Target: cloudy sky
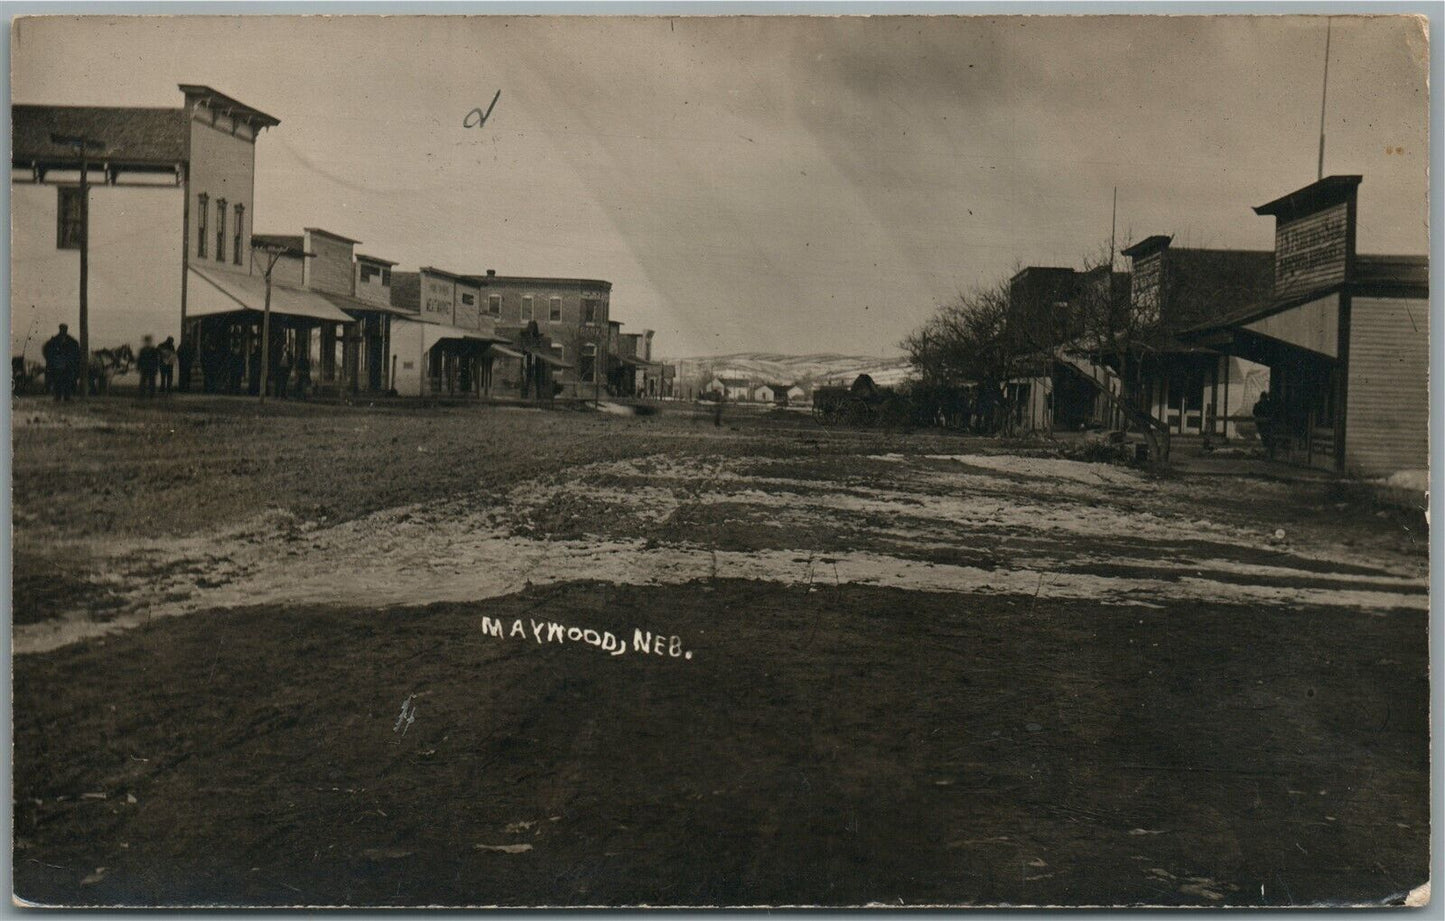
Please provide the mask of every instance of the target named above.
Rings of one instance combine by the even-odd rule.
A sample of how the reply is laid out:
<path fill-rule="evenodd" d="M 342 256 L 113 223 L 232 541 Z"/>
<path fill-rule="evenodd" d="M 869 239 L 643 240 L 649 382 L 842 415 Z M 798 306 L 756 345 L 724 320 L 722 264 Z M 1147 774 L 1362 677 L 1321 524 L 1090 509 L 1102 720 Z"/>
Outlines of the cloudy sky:
<path fill-rule="evenodd" d="M 1326 21 L 1313 18 L 320 18 L 165 18 L 20 20 L 12 36 L 12 96 L 16 103 L 180 106 L 179 82 L 208 84 L 282 120 L 258 142 L 255 228 L 281 234 L 314 225 L 365 241 L 361 251 L 399 261 L 406 270 L 426 264 L 457 271 L 605 278 L 613 281 L 613 316 L 632 330 L 656 328 L 660 353 L 674 357 L 746 350 L 886 354 L 944 298 L 1028 264 L 1075 265 L 1108 242 L 1113 188 L 1118 187 L 1118 244 L 1155 233 L 1173 233 L 1180 245 L 1269 249 L 1273 224 L 1249 208 L 1315 180 Z M 1331 39 L 1325 173 L 1361 173 L 1361 252 L 1427 252 L 1427 50 L 1422 26 L 1405 19 L 1336 18 Z M 502 96 L 483 128 L 463 127 L 471 108 L 485 108 L 499 89 Z"/>

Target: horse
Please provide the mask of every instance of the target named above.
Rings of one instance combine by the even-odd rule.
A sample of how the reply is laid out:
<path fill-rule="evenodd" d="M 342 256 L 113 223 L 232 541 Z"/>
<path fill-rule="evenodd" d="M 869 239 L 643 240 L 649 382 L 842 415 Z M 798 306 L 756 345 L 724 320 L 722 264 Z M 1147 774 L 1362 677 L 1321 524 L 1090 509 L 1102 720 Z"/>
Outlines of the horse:
<path fill-rule="evenodd" d="M 27 360 L 22 356 L 12 356 L 12 393 L 16 395 L 25 395 L 37 392 L 43 392 L 44 366 Z"/>
<path fill-rule="evenodd" d="M 110 383 L 113 376 L 129 373 L 135 361 L 133 351 L 128 343 L 113 349 L 93 350 L 89 366 L 89 377 L 91 385 L 91 392 L 97 394 L 105 394 L 109 392 Z"/>

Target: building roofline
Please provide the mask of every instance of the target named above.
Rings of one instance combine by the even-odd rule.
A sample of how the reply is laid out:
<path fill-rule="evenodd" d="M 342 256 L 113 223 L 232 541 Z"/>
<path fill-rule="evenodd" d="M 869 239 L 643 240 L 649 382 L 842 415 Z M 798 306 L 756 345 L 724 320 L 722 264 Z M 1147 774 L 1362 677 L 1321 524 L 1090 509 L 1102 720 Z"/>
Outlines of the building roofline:
<path fill-rule="evenodd" d="M 356 244 L 359 245 L 362 241 L 356 240 L 321 228 L 313 227 L 306 227 L 302 229 L 306 232 L 318 234 L 346 243 Z"/>
<path fill-rule="evenodd" d="M 188 100 L 192 97 L 204 97 L 219 103 L 224 107 L 244 115 L 250 119 L 267 127 L 273 127 L 280 124 L 280 120 L 260 110 L 239 101 L 206 85 L 192 84 L 178 84 L 178 88 L 185 94 Z"/>
<path fill-rule="evenodd" d="M 1169 247 L 1172 243 L 1173 237 L 1169 235 L 1156 234 L 1148 237 L 1120 250 L 1120 254 L 1133 258 L 1144 255 Z"/>
<path fill-rule="evenodd" d="M 421 266 L 418 271 L 418 274 L 426 274 L 435 275 L 455 281 L 459 281 L 471 283 L 470 277 L 460 274 L 451 272 L 430 266 Z"/>
<path fill-rule="evenodd" d="M 1357 188 L 1364 178 L 1360 175 L 1332 175 L 1259 206 L 1253 208 L 1256 214 L 1263 216 L 1272 215 L 1282 220 L 1288 220 L 1301 214 L 1307 214 L 1346 200 Z"/>
<path fill-rule="evenodd" d="M 360 253 L 356 253 L 355 258 L 359 261 L 365 261 L 387 266 L 394 266 L 400 264 L 396 262 Z"/>
<path fill-rule="evenodd" d="M 612 285 L 610 281 L 597 279 L 520 276 L 482 275 L 470 274 L 463 277 L 470 281 L 483 284 L 495 282 L 563 285 L 596 286 L 611 289 Z"/>

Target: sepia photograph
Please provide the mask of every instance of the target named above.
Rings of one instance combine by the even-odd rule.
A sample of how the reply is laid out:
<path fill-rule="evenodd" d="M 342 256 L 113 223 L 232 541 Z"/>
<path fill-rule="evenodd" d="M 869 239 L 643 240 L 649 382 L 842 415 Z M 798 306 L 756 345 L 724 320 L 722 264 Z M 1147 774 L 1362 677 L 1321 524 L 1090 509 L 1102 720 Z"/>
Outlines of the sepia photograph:
<path fill-rule="evenodd" d="M 1423 15 L 1368 15 L 1319 15 L 924 15 L 11 15 L 9 220 L 12 903 L 23 908 L 424 908 L 1419 907 L 1431 903 L 1430 434 L 1430 21 Z"/>

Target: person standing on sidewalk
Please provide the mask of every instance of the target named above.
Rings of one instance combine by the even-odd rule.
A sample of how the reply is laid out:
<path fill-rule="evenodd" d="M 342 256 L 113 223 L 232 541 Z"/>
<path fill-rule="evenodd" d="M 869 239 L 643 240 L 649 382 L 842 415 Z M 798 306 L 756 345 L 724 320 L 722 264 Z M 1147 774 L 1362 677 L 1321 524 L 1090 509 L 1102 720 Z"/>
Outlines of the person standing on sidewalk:
<path fill-rule="evenodd" d="M 137 355 L 136 365 L 140 378 L 140 386 L 139 395 L 142 399 L 156 396 L 156 379 L 160 364 L 160 353 L 154 344 L 151 336 L 147 335 L 143 337 L 142 346 Z"/>
<path fill-rule="evenodd" d="M 167 337 L 158 349 L 158 362 L 160 385 L 160 393 L 169 394 L 172 390 L 177 353 L 173 337 Z"/>

